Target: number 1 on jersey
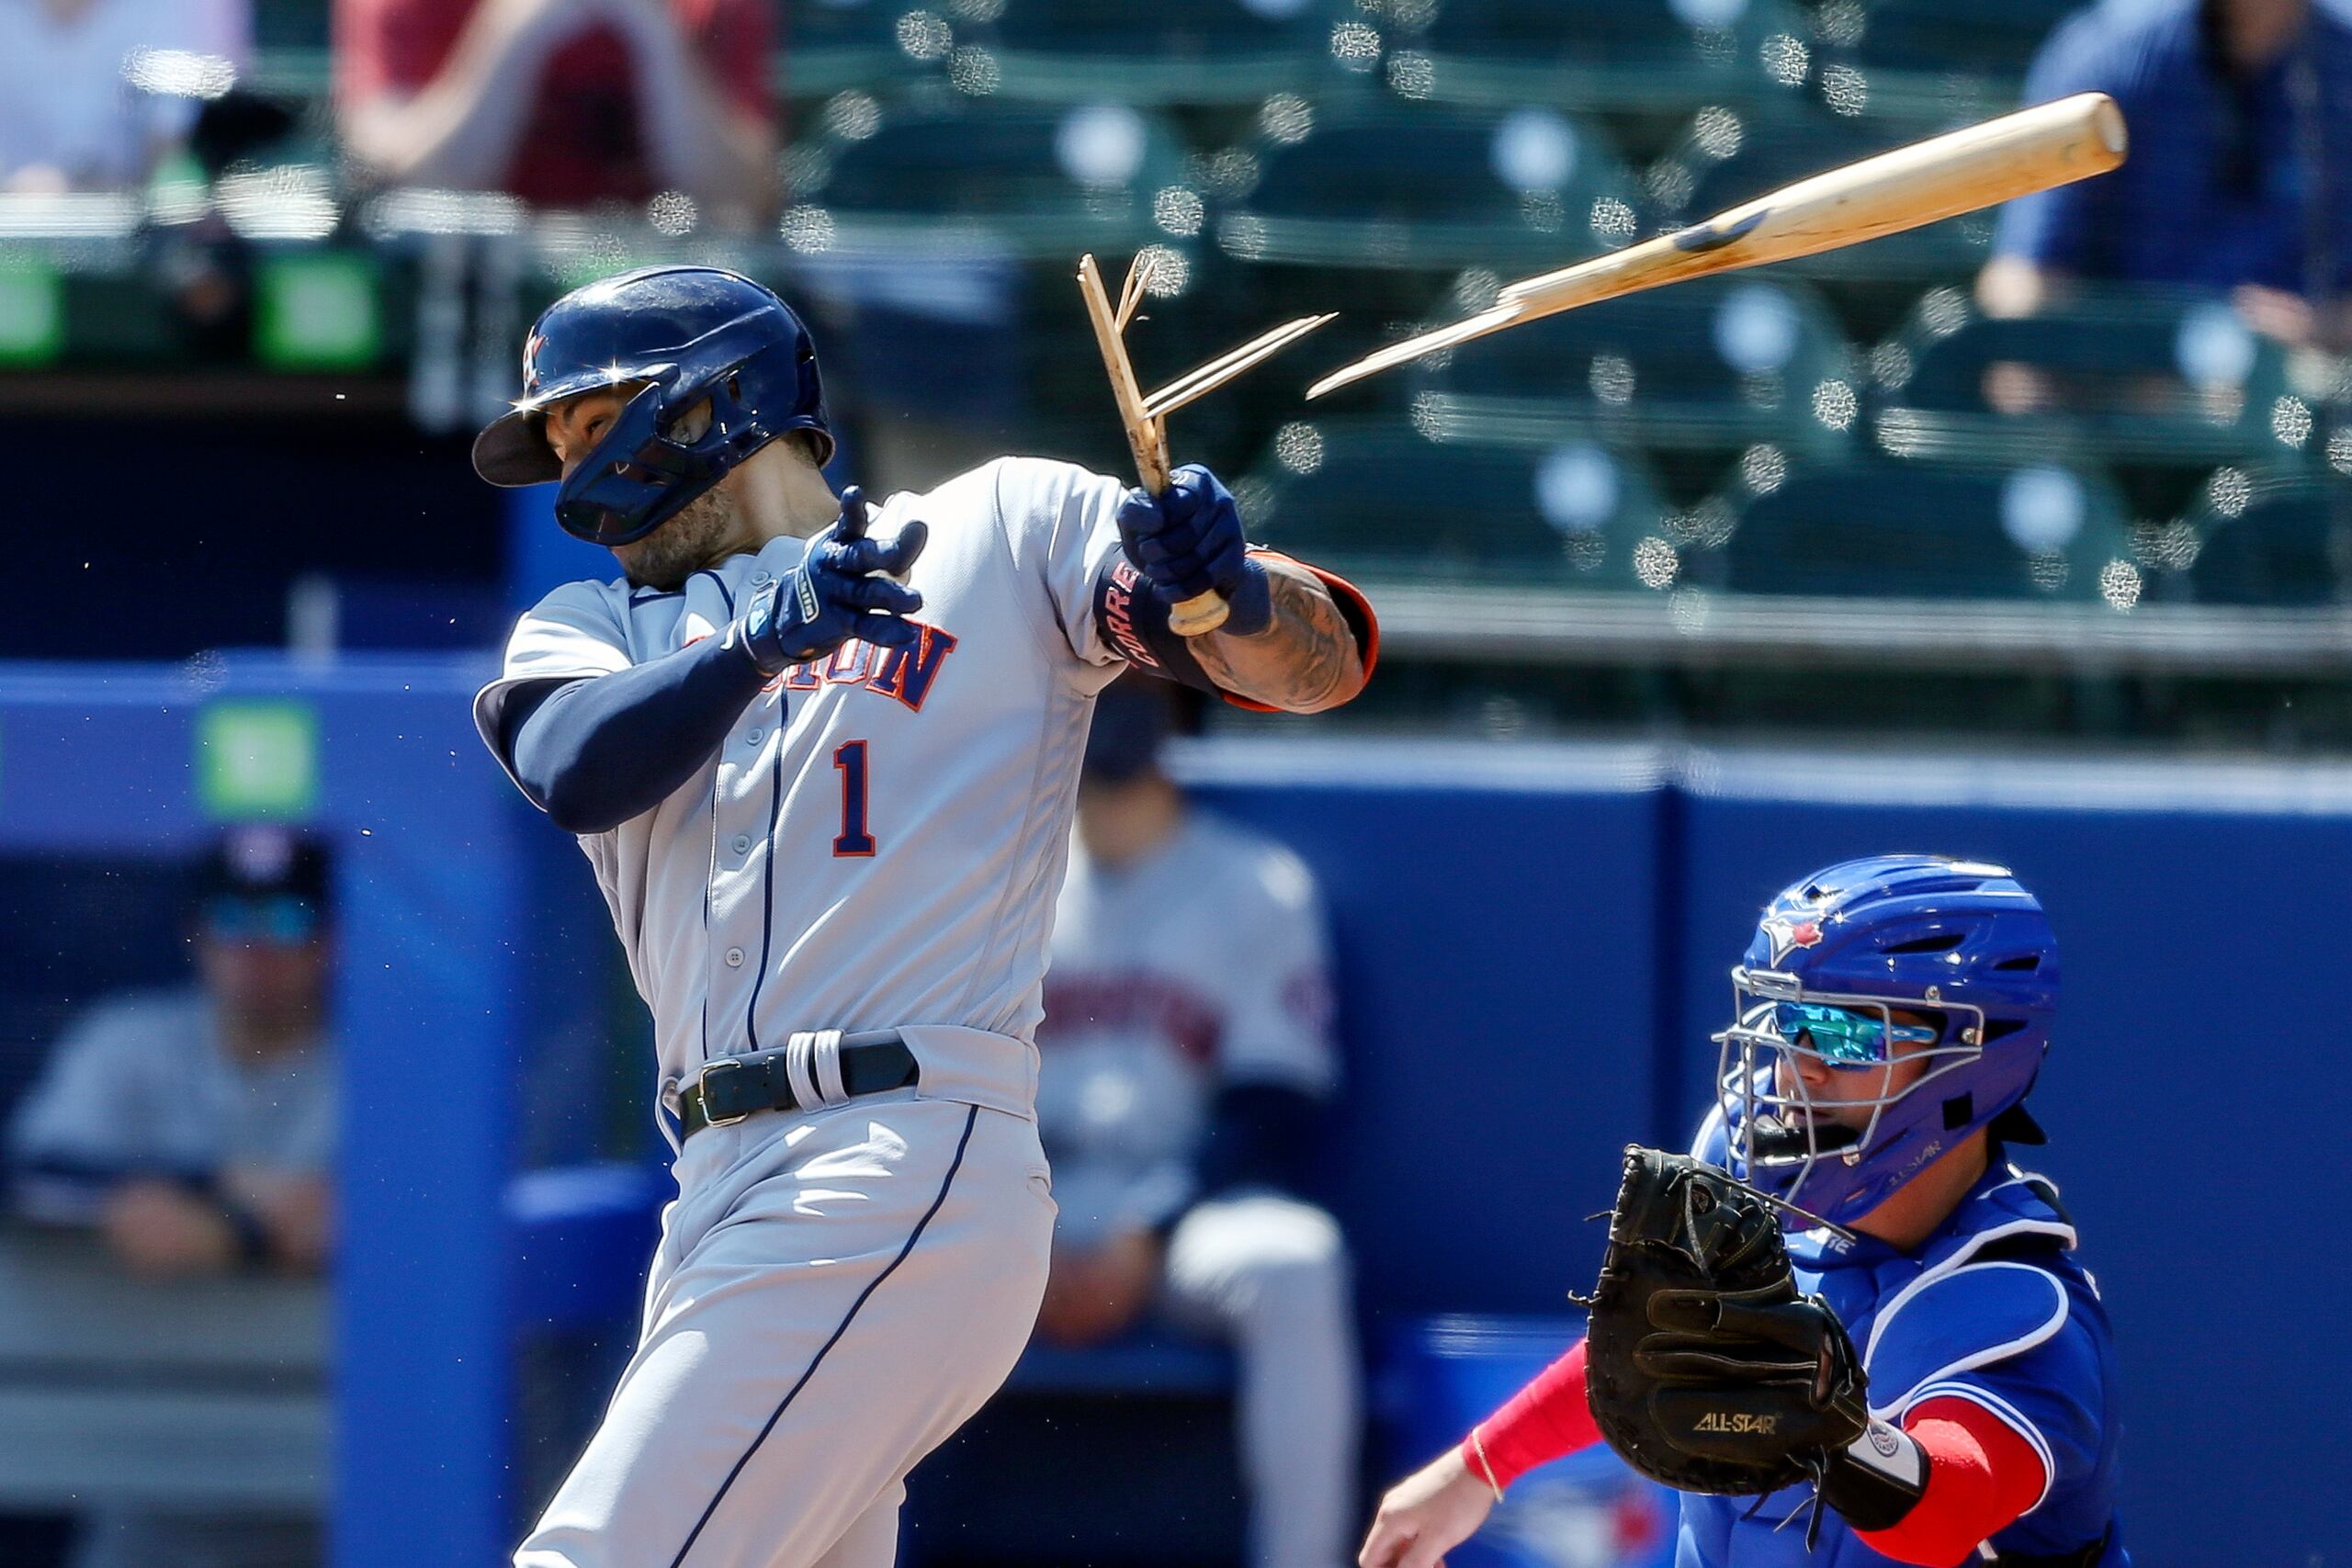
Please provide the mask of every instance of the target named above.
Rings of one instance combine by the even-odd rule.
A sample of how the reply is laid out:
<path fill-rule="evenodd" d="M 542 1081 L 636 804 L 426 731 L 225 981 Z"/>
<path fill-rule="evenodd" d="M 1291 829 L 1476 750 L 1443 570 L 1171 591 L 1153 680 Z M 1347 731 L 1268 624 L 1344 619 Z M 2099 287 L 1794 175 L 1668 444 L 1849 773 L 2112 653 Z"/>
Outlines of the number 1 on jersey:
<path fill-rule="evenodd" d="M 833 854 L 839 858 L 872 857 L 876 852 L 876 841 L 868 831 L 869 768 L 867 740 L 842 741 L 832 752 L 832 764 L 842 775 L 842 829 L 833 841 Z"/>

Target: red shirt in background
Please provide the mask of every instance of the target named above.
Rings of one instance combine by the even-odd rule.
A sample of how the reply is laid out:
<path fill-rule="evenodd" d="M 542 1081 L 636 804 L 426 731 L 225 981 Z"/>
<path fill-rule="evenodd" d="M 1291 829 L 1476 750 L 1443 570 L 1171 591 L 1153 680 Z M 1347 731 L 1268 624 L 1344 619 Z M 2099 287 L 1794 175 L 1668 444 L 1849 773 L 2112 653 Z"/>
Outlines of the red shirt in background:
<path fill-rule="evenodd" d="M 633 64 L 624 37 L 600 23 L 564 41 L 549 54 L 537 85 L 536 105 L 503 187 L 536 206 L 577 207 L 602 200 L 645 201 L 660 189 L 648 160 L 638 114 Z M 334 44 L 337 92 L 352 103 L 388 90 L 408 96 L 422 91 L 445 66 L 479 0 L 336 0 Z M 766 123 L 775 118 L 769 82 L 772 0 L 666 0 L 699 57 L 737 111 Z"/>

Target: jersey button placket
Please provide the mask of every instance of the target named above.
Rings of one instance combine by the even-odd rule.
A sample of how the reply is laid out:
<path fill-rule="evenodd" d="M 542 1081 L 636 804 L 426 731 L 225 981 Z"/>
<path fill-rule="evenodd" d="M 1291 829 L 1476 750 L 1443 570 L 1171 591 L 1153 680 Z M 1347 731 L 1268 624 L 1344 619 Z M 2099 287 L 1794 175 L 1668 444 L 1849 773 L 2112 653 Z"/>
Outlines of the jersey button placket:
<path fill-rule="evenodd" d="M 750 970 L 754 970 L 766 902 L 763 884 L 751 862 L 767 835 L 775 784 L 763 753 L 763 743 L 775 738 L 774 719 L 755 704 L 739 735 L 744 743 L 721 756 L 715 783 L 708 953 L 723 980 L 713 979 L 709 1014 L 709 1047 L 714 1053 L 741 1050 L 749 1043 Z"/>

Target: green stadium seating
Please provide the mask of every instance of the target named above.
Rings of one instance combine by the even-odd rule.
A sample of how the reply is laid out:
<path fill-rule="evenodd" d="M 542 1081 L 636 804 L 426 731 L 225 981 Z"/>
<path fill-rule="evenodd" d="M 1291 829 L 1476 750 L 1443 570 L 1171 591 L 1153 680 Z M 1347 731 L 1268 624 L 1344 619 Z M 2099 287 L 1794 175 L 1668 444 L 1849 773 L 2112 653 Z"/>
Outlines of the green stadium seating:
<path fill-rule="evenodd" d="M 992 53 L 996 90 L 1006 96 L 1054 102 L 1114 101 L 1138 105 L 1226 105 L 1253 103 L 1273 93 L 1309 91 L 1331 78 L 1346 79 L 1343 61 L 1367 70 L 1376 61 L 1347 54 L 1348 37 L 1333 37 L 1333 8 L 1328 0 L 1154 0 L 1149 4 L 1105 4 L 1101 0 L 1002 0 Z"/>
<path fill-rule="evenodd" d="M 1723 587 L 1750 593 L 1933 599 L 1999 599 L 2136 604 L 2143 585 L 2114 493 L 2099 477 L 2056 467 L 1973 468 L 1861 460 L 1796 468 L 1770 488 L 1742 502 L 1720 558 Z"/>
<path fill-rule="evenodd" d="M 1182 148 L 1163 121 L 1123 106 L 1045 107 L 996 105 L 974 107 L 945 98 L 925 103 L 861 101 L 854 114 L 828 115 L 833 123 L 798 161 L 797 207 L 785 215 L 786 239 L 808 252 L 850 243 L 899 246 L 914 256 L 973 242 L 1017 255 L 1072 261 L 1083 250 L 1124 254 L 1172 234 L 1154 224 L 1155 198 L 1183 185 Z"/>
<path fill-rule="evenodd" d="M 1976 463 L 2080 453 L 2098 463 L 2142 468 L 2209 468 L 2222 462 L 2285 459 L 2312 444 L 2316 415 L 2289 387 L 2285 354 L 2275 342 L 2250 331 L 2221 299 L 2168 293 L 2087 292 L 2030 320 L 1989 320 L 1955 289 L 1932 291 L 1875 358 L 1883 395 L 1874 423 L 1879 446 L 1896 456 Z"/>
<path fill-rule="evenodd" d="M 253 0 L 252 21 L 255 55 L 253 68 L 243 85 L 272 96 L 309 100 L 324 98 L 331 76 L 330 24 L 331 0 Z"/>
<path fill-rule="evenodd" d="M 2186 520 L 2197 537 L 2197 554 L 2186 575 L 2190 594 L 2200 603 L 2253 606 L 2309 607 L 2337 603 L 2344 595 L 2346 547 L 2352 544 L 2352 487 L 2306 473 L 2269 471 L 2252 474 L 2232 468 L 2217 474 Z"/>
<path fill-rule="evenodd" d="M 2083 7 L 2083 0 L 1880 0 L 1862 6 L 1849 0 L 1842 6 L 1825 6 L 1819 14 L 1826 51 L 1861 73 L 1868 113 L 1908 117 L 1990 113 L 2017 101 L 2018 83 L 2041 42 L 2064 18 Z"/>
<path fill-rule="evenodd" d="M 1769 39 L 1802 40 L 1803 18 L 1782 0 L 1614 0 L 1564 7 L 1555 0 L 1362 0 L 1362 10 L 1385 24 L 1388 85 L 1404 96 L 1487 107 L 1538 103 L 1590 111 L 1639 111 L 1752 96 L 1770 89 L 1762 66 Z"/>
<path fill-rule="evenodd" d="M 1664 508 L 1639 460 L 1600 446 L 1589 434 L 1544 452 L 1482 445 L 1432 442 L 1405 420 L 1360 417 L 1295 423 L 1279 432 L 1269 454 L 1243 482 L 1241 498 L 1254 535 L 1340 570 L 1421 580 L 1509 574 L 1521 581 L 1558 587 L 1638 588 L 1641 544 L 1657 535 Z"/>
<path fill-rule="evenodd" d="M 1751 277 L 1708 280 L 1639 294 L 1561 314 L 1464 345 L 1419 371 L 1415 414 L 1446 435 L 1495 443 L 1549 446 L 1577 429 L 1600 429 L 1614 443 L 1661 451 L 1724 451 L 1769 441 L 1803 452 L 1832 455 L 1846 446 L 1856 425 L 1860 373 L 1825 302 L 1801 284 Z"/>
<path fill-rule="evenodd" d="M 1638 221 L 1633 183 L 1603 132 L 1548 109 L 1520 109 L 1502 114 L 1361 105 L 1314 107 L 1296 99 L 1261 116 L 1256 186 L 1220 216 L 1216 232 L 1225 253 L 1243 261 L 1292 265 L 1421 269 L 1476 266 L 1504 269 L 1507 276 L 1565 264 L 1633 240 Z"/>
<path fill-rule="evenodd" d="M 779 34 L 782 45 L 772 64 L 779 92 L 803 101 L 851 88 L 880 90 L 941 77 L 974 26 L 964 18 L 976 7 L 938 0 L 803 0 L 782 9 Z"/>

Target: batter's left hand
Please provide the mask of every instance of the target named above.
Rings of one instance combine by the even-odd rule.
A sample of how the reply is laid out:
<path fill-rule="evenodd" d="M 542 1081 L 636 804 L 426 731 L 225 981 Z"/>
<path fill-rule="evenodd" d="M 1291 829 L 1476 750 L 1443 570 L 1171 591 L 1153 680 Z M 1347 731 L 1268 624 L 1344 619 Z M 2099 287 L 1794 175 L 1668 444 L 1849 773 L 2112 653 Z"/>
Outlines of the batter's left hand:
<path fill-rule="evenodd" d="M 923 606 L 921 593 L 891 580 L 911 568 L 927 540 L 927 525 L 915 519 L 903 524 L 896 538 L 886 542 L 867 537 L 870 512 L 858 486 L 843 491 L 840 518 L 810 541 L 804 560 L 756 592 L 728 636 L 741 644 L 763 674 L 774 675 L 793 665 L 825 657 L 853 637 L 879 647 L 904 648 L 918 639 L 919 628 L 904 618 Z"/>
<path fill-rule="evenodd" d="M 1230 610 L 1221 631 L 1245 637 L 1263 631 L 1272 619 L 1271 590 L 1264 570 L 1248 558 L 1246 536 L 1233 497 L 1215 475 L 1202 466 L 1187 464 L 1173 470 L 1168 491 L 1158 497 L 1140 488 L 1128 491 L 1115 516 L 1125 555 L 1165 601 L 1177 604 L 1214 590 L 1227 600 Z"/>

